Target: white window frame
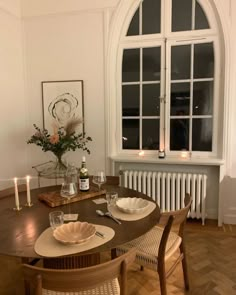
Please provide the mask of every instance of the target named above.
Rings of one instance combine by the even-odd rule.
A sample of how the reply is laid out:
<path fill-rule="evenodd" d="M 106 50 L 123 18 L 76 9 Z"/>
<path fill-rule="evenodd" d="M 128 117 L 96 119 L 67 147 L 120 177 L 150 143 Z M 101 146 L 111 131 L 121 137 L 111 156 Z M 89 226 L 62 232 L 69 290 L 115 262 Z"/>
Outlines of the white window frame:
<path fill-rule="evenodd" d="M 121 0 L 116 12 L 112 17 L 111 26 L 109 27 L 109 31 L 107 47 L 107 66 L 106 79 L 108 87 L 106 93 L 107 100 L 106 103 L 106 108 L 108 111 L 107 119 L 108 123 L 106 132 L 107 136 L 107 155 L 112 158 L 117 157 L 122 158 L 122 155 L 127 155 L 134 156 L 138 154 L 133 150 L 122 150 L 121 147 L 122 120 L 121 111 L 122 111 L 120 97 L 121 99 L 121 57 L 122 59 L 121 48 L 128 44 L 132 48 L 137 48 L 135 42 L 140 40 L 140 36 L 147 41 L 152 42 L 158 36 L 154 35 L 133 36 L 127 37 L 125 36 L 131 20 L 141 1 L 142 0 L 133 0 L 129 1 Z M 215 8 L 210 0 L 199 0 L 199 2 L 206 14 L 210 27 L 212 28 L 209 35 L 209 30 L 190 31 L 189 33 L 192 38 L 197 38 L 205 33 L 207 37 L 215 35 L 216 37 L 218 33 L 219 20 L 215 14 Z M 223 125 L 219 128 L 214 136 L 214 146 L 219 148 L 214 151 L 214 153 L 218 159 L 222 159 L 224 151 L 223 144 L 227 139 L 227 135 L 223 133 L 227 122 L 225 122 L 225 112 L 219 116 Z M 173 39 L 174 40 L 181 36 L 182 32 L 177 32 L 170 34 L 167 33 L 170 22 L 165 24 L 165 33 L 169 40 Z M 221 55 L 219 50 L 215 50 L 215 60 L 222 56 L 224 43 L 217 41 L 214 42 L 221 51 Z M 221 79 L 221 88 L 217 90 L 214 90 L 218 97 L 224 97 L 224 90 L 227 94 L 227 89 L 224 85 L 224 80 Z M 162 9 L 170 7 L 170 0 L 164 0 Z M 221 99 L 219 104 L 220 108 L 228 106 L 227 102 Z M 145 151 L 146 154 L 154 152 L 156 158 L 156 151 Z M 214 127 L 217 120 L 217 116 L 214 117 Z M 218 70 L 223 74 L 222 70 L 218 64 Z M 149 44 L 155 46 L 156 42 Z M 220 61 L 224 64 L 224 58 Z M 228 60 L 228 55 L 225 56 L 226 60 Z M 160 33 L 158 37 L 163 37 Z M 214 157 L 213 152 L 210 156 Z M 219 114 L 217 110 L 215 114 Z M 215 111 L 215 104 L 214 105 L 214 113 Z"/>

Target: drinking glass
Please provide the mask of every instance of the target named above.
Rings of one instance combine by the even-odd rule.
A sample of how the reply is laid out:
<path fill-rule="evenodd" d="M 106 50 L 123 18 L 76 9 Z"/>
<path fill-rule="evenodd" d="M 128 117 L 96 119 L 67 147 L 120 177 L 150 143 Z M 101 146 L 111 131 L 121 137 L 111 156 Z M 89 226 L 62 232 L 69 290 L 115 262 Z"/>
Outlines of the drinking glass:
<path fill-rule="evenodd" d="M 106 181 L 106 176 L 104 171 L 98 171 L 94 173 L 92 181 L 94 184 L 98 185 L 99 190 L 100 192 L 101 186 L 101 185 L 105 183 Z"/>
<path fill-rule="evenodd" d="M 54 231 L 57 227 L 58 227 L 64 223 L 64 213 L 61 211 L 53 211 L 49 213 L 49 219 L 50 225 Z"/>
<path fill-rule="evenodd" d="M 116 201 L 118 200 L 118 193 L 114 191 L 110 191 L 112 192 L 107 192 L 106 195 L 107 206 L 108 212 L 111 207 L 116 205 Z"/>
<path fill-rule="evenodd" d="M 68 167 L 66 174 L 64 178 L 64 182 L 62 183 L 61 188 L 60 195 L 68 200 L 68 217 L 70 218 L 71 213 L 70 210 L 70 199 L 75 196 L 76 196 L 78 192 L 77 183 L 77 174 L 74 174 L 74 169 L 71 169 L 71 167 Z"/>

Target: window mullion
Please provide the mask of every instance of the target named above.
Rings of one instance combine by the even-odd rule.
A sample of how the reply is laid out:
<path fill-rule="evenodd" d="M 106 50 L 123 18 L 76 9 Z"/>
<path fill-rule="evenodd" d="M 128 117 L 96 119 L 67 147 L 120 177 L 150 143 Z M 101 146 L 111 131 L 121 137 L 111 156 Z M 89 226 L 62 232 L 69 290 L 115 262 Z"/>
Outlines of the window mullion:
<path fill-rule="evenodd" d="M 196 4 L 196 0 L 192 0 L 192 25 L 191 23 L 192 30 L 195 30 L 195 14 L 196 8 L 195 10 Z"/>
<path fill-rule="evenodd" d="M 192 151 L 192 135 L 193 117 L 192 113 L 193 107 L 193 82 L 194 64 L 194 44 L 192 44 L 191 47 L 191 65 L 190 70 L 191 68 L 190 79 L 190 112 L 189 129 L 189 151 Z"/>
<path fill-rule="evenodd" d="M 159 117 L 160 123 L 160 140 L 159 149 L 164 151 L 165 147 L 166 131 L 166 92 L 167 94 L 166 87 L 166 79 L 167 71 L 166 73 L 167 62 L 166 57 L 167 59 L 166 52 L 166 48 L 167 40 L 166 38 L 162 46 L 161 47 L 161 78 L 160 101 L 160 119 Z"/>
<path fill-rule="evenodd" d="M 139 115 L 139 134 L 140 138 L 139 143 L 139 148 L 141 151 L 143 144 L 142 131 L 143 127 L 142 116 L 143 112 L 142 107 L 143 103 L 143 87 L 142 83 L 143 79 L 143 48 L 140 48 L 140 88 L 139 105 L 140 112 Z"/>

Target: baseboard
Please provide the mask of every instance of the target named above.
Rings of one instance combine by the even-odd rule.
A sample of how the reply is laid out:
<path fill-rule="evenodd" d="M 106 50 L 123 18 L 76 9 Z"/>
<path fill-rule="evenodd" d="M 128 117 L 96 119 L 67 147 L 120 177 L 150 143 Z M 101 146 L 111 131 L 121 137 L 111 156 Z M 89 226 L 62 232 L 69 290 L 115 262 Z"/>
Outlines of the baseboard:
<path fill-rule="evenodd" d="M 236 224 L 236 214 L 225 214 L 223 217 L 223 223 L 226 224 Z"/>

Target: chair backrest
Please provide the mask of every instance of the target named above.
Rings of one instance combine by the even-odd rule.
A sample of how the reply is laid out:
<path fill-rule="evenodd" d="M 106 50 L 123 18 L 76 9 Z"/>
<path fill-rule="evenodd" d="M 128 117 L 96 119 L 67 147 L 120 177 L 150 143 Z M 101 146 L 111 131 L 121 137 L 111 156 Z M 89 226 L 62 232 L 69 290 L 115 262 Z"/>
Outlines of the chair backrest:
<path fill-rule="evenodd" d="M 42 289 L 52 290 L 59 292 L 77 292 L 88 289 L 95 288 L 103 283 L 107 281 L 113 280 L 115 278 L 119 278 L 121 295 L 126 295 L 126 282 L 127 268 L 130 264 L 134 262 L 135 258 L 135 250 L 133 249 L 125 254 L 113 260 L 104 263 L 89 267 L 77 269 L 49 269 L 38 267 L 33 266 L 25 264 L 23 266 L 24 277 L 27 285 L 29 285 L 34 294 L 37 295 L 42 294 Z"/>
<path fill-rule="evenodd" d="M 15 187 L 11 187 L 0 191 L 0 198 L 2 198 L 6 197 L 10 195 L 13 195 L 15 191 Z M 26 191 L 26 184 L 22 184 L 18 185 L 18 192 L 21 192 Z"/>
<path fill-rule="evenodd" d="M 160 220 L 160 224 L 166 225 L 169 216 L 173 216 L 174 219 L 173 220 L 172 229 L 170 230 L 176 230 L 177 228 L 179 236 L 183 237 L 183 234 L 184 226 L 186 222 L 187 216 L 191 206 L 192 200 L 191 196 L 187 193 L 186 193 L 184 201 L 185 207 L 181 209 L 175 211 L 163 212 L 161 215 Z"/>

